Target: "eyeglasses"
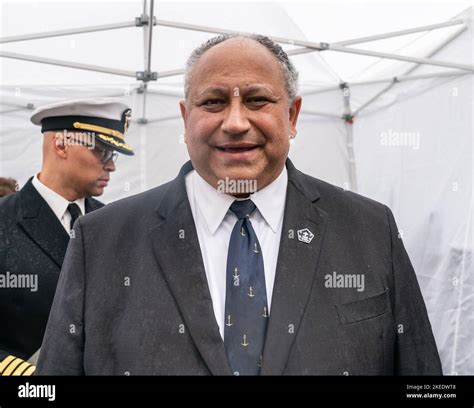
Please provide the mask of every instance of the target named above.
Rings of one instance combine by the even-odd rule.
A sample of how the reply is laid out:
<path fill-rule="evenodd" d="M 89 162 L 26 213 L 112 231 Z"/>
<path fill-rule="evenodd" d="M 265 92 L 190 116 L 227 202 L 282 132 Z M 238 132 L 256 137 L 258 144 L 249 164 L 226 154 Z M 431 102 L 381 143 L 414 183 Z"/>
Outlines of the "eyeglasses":
<path fill-rule="evenodd" d="M 111 160 L 115 163 L 118 157 L 118 152 L 115 151 L 110 149 L 105 149 L 95 146 L 93 150 L 98 152 L 100 160 L 103 164 L 107 163 Z"/>
<path fill-rule="evenodd" d="M 70 139 L 77 143 L 86 147 L 94 152 L 99 158 L 102 163 L 105 164 L 111 160 L 115 163 L 117 161 L 119 153 L 115 151 L 110 149 L 98 147 L 96 143 L 92 144 L 85 141 L 72 138 L 68 138 L 68 140 Z"/>

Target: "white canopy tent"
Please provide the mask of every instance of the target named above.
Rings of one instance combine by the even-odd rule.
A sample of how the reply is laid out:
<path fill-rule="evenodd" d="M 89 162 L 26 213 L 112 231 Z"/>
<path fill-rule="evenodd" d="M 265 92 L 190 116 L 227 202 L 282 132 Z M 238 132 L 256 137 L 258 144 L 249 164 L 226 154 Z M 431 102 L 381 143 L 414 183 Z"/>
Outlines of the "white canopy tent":
<path fill-rule="evenodd" d="M 299 120 L 298 135 L 291 148 L 290 156 L 298 168 L 307 173 L 385 203 L 393 210 L 422 288 L 446 374 L 474 374 L 474 297 L 472 193 L 473 121 L 472 93 L 473 89 L 473 10 L 458 11 L 435 21 L 429 11 L 410 18 L 422 24 L 397 27 L 385 34 L 356 31 L 358 17 L 369 26 L 371 9 L 351 10 L 353 25 L 338 29 L 341 33 L 354 32 L 353 38 L 331 42 L 313 36 L 311 21 L 316 20 L 324 24 L 325 12 L 334 13 L 329 5 L 300 5 L 300 14 L 288 5 L 272 3 L 169 3 L 146 1 L 142 2 L 69 3 L 23 2 L 6 3 L 1 7 L 0 72 L 0 176 L 15 177 L 22 186 L 41 166 L 41 139 L 38 129 L 28 121 L 33 107 L 58 100 L 94 96 L 121 96 L 131 104 L 135 115 L 128 138 L 137 153 L 133 158 L 121 157 L 103 201 L 109 202 L 147 189 L 172 179 L 188 157 L 182 136 L 183 129 L 178 107 L 182 94 L 182 74 L 185 61 L 192 49 L 216 33 L 229 31 L 256 32 L 274 37 L 289 52 L 300 73 L 303 110 Z M 384 12 L 393 17 L 393 6 Z M 341 16 L 348 9 L 339 5 Z"/>

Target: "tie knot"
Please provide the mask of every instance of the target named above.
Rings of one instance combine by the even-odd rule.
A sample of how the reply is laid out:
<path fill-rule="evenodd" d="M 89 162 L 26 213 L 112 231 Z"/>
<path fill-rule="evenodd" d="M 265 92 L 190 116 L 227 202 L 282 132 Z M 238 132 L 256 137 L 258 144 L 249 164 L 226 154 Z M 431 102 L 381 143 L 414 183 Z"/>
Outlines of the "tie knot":
<path fill-rule="evenodd" d="M 82 215 L 80 208 L 76 203 L 70 203 L 67 208 L 71 216 L 74 220 L 78 218 L 78 217 Z"/>
<path fill-rule="evenodd" d="M 237 200 L 233 202 L 234 203 L 230 206 L 230 210 L 236 215 L 238 219 L 243 219 L 249 217 L 253 212 L 256 208 L 256 205 L 249 199 L 247 200 L 237 201 Z"/>

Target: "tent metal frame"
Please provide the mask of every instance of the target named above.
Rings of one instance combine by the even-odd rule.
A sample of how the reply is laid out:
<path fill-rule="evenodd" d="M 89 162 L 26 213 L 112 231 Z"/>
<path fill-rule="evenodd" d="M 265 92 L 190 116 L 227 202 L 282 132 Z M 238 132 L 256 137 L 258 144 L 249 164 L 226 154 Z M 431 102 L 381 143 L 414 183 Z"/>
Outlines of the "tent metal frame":
<path fill-rule="evenodd" d="M 112 24 L 82 27 L 70 29 L 5 37 L 0 37 L 0 44 L 78 34 L 127 28 L 135 26 L 145 28 L 148 34 L 145 44 L 145 69 L 135 73 L 134 77 L 143 82 L 159 79 L 163 74 L 151 73 L 151 49 L 154 25 L 203 32 L 219 34 L 252 34 L 244 31 L 236 31 L 220 28 L 172 21 L 157 19 L 154 14 L 154 0 L 150 0 L 148 8 L 146 0 L 144 0 L 143 14 L 134 21 L 121 22 Z M 308 52 L 329 50 L 338 52 L 355 54 L 429 65 L 439 66 L 467 71 L 474 72 L 474 67 L 469 65 L 409 56 L 353 48 L 347 46 L 390 38 L 457 25 L 465 25 L 461 18 L 440 23 L 422 26 L 414 28 L 331 43 L 307 41 L 285 37 L 269 36 L 273 40 L 281 44 L 297 45 L 303 47 L 287 51 L 290 56 Z M 128 77 L 132 76 L 132 71 L 122 70 L 72 62 L 0 51 L 0 57 L 19 59 L 42 63 L 95 71 Z M 183 69 L 175 69 L 174 76 L 183 74 Z M 167 76 L 173 75 L 168 73 Z"/>
<path fill-rule="evenodd" d="M 466 30 L 467 30 L 467 26 L 464 25 L 458 29 L 430 52 L 427 57 L 429 58 L 436 54 L 460 35 Z M 353 113 L 355 115 L 359 114 L 361 111 L 371 104 L 383 94 L 389 90 L 400 81 L 397 76 L 389 85 L 388 85 L 361 106 Z M 421 64 L 416 64 L 405 71 L 402 75 L 405 79 L 410 76 L 413 71 L 419 68 Z"/>
<path fill-rule="evenodd" d="M 348 87 L 374 83 L 388 82 L 390 84 L 353 113 L 344 112 L 342 119 L 351 119 L 363 109 L 398 82 L 416 79 L 463 75 L 474 73 L 474 66 L 430 59 L 433 55 L 468 28 L 463 19 L 455 18 L 444 22 L 364 37 L 349 39 L 332 43 L 308 41 L 285 37 L 269 36 L 274 42 L 301 47 L 289 50 L 287 54 L 293 56 L 316 51 L 332 51 L 414 63 L 415 65 L 401 75 L 395 77 L 348 83 L 343 85 Z M 62 60 L 22 54 L 4 51 L 0 51 L 0 57 L 27 61 L 128 77 L 136 78 L 141 84 L 138 89 L 143 96 L 142 115 L 138 122 L 146 123 L 146 102 L 148 91 L 147 83 L 166 77 L 181 75 L 186 71 L 182 68 L 160 72 L 152 71 L 152 54 L 153 26 L 158 26 L 202 32 L 218 34 L 251 34 L 250 32 L 229 30 L 222 28 L 157 19 L 154 10 L 154 0 L 143 0 L 143 14 L 134 20 L 110 24 L 91 26 L 5 37 L 0 37 L 0 44 L 103 31 L 135 27 L 143 27 L 144 39 L 144 71 L 132 71 Z M 462 27 L 458 30 L 426 57 L 417 57 L 394 54 L 349 47 L 349 46 L 417 33 L 429 31 L 457 25 Z M 421 65 L 429 65 L 450 68 L 456 71 L 443 72 L 416 76 L 408 75 Z M 340 84 L 302 92 L 303 96 L 342 88 Z M 340 117 L 329 113 L 311 111 L 307 111 L 303 113 Z"/>
<path fill-rule="evenodd" d="M 471 75 L 469 72 L 451 71 L 445 71 L 441 72 L 427 74 L 413 75 L 409 75 L 405 74 L 394 76 L 381 78 L 373 80 L 358 81 L 348 82 L 346 83 L 351 87 L 391 82 L 397 83 L 421 79 L 429 79 L 445 77 L 458 77 L 462 76 Z M 338 89 L 341 85 L 333 85 L 331 86 L 326 86 L 314 89 L 310 89 L 298 92 L 302 96 L 307 96 L 322 93 L 333 91 Z"/>

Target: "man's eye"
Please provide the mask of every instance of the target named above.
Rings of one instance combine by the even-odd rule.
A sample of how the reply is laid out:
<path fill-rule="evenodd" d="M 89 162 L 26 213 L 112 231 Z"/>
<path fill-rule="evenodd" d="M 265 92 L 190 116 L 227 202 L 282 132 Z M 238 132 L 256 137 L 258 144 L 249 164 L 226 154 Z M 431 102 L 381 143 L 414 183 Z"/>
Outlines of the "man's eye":
<path fill-rule="evenodd" d="M 221 99 L 210 99 L 205 101 L 204 101 L 202 105 L 207 106 L 216 106 L 221 105 L 225 103 L 225 101 Z"/>
<path fill-rule="evenodd" d="M 256 104 L 260 104 L 265 103 L 270 101 L 265 97 L 251 97 L 253 98 L 249 98 L 246 100 L 250 103 Z"/>

